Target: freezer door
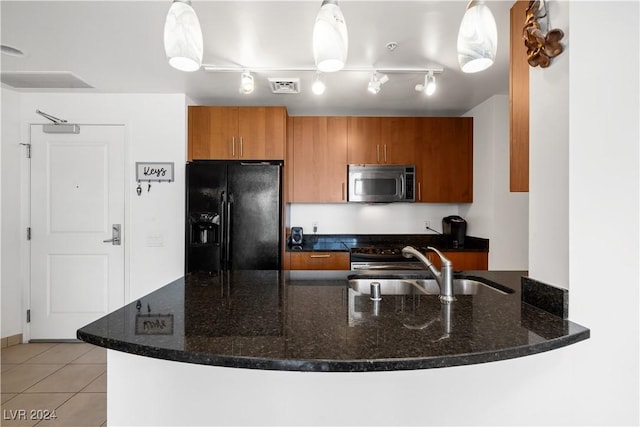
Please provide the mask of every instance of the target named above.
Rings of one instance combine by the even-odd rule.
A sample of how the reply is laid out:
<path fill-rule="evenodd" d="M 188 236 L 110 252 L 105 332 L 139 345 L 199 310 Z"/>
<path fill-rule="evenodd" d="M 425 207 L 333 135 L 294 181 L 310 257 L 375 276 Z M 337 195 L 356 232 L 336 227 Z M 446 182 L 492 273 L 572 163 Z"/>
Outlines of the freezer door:
<path fill-rule="evenodd" d="M 229 239 L 228 246 L 229 252 L 227 269 L 238 270 L 261 269 L 279 269 L 281 265 L 280 259 L 281 189 L 281 164 L 249 163 L 230 163 L 228 167 L 228 211 Z"/>
<path fill-rule="evenodd" d="M 222 197 L 226 189 L 226 162 L 208 162 L 204 161 L 188 163 L 186 167 L 186 253 L 185 265 L 186 272 L 211 272 L 219 270 L 221 266 L 223 230 L 222 225 Z"/>

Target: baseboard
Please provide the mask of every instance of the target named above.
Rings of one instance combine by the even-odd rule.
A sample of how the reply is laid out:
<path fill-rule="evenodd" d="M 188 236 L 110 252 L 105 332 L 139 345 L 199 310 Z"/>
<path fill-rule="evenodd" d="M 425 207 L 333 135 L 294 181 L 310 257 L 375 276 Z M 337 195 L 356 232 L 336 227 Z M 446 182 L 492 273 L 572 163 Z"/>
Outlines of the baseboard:
<path fill-rule="evenodd" d="M 0 348 L 5 348 L 20 344 L 23 342 L 23 338 L 22 334 L 18 334 L 7 337 L 0 338 Z"/>

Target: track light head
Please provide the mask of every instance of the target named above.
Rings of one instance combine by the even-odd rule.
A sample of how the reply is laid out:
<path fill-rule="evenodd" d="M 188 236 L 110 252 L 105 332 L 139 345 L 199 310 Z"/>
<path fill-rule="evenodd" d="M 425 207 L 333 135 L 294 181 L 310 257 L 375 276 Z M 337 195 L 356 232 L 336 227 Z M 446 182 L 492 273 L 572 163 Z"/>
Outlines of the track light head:
<path fill-rule="evenodd" d="M 375 72 L 371 74 L 371 78 L 368 84 L 368 91 L 372 93 L 372 94 L 376 94 L 380 92 L 382 84 L 383 84 L 390 80 L 386 74 L 382 74 Z"/>
<path fill-rule="evenodd" d="M 241 74 L 241 81 L 239 91 L 242 94 L 249 94 L 253 92 L 254 90 L 254 79 L 250 72 L 246 71 Z"/>
<path fill-rule="evenodd" d="M 426 96 L 430 96 L 434 94 L 436 90 L 436 79 L 434 73 L 437 72 L 442 72 L 437 70 L 429 70 L 425 76 L 424 84 L 419 84 L 415 86 L 415 90 L 419 92 L 423 92 Z"/>
<path fill-rule="evenodd" d="M 320 72 L 317 72 L 312 86 L 312 90 L 314 94 L 318 95 L 322 95 L 325 91 L 326 87 L 323 81 L 322 76 Z"/>

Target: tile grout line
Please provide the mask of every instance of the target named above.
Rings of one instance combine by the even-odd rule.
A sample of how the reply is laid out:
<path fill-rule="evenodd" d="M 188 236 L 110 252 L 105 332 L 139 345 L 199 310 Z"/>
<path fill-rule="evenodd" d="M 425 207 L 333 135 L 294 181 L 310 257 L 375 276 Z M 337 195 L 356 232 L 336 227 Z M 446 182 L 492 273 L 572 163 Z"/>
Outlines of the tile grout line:
<path fill-rule="evenodd" d="M 8 394 L 13 394 L 15 395 L 1 405 L 4 406 L 14 399 L 22 395 L 51 394 L 62 393 L 71 395 L 68 398 L 55 407 L 56 411 L 79 394 L 104 394 L 106 399 L 106 392 L 85 392 L 84 390 L 92 384 L 103 375 L 107 373 L 106 366 L 107 365 L 106 361 L 103 363 L 72 363 L 75 361 L 84 356 L 93 350 L 93 348 L 89 348 L 89 349 L 70 361 L 65 363 L 60 363 L 60 367 L 45 377 L 30 386 L 24 391 L 13 393 L 5 393 Z M 80 390 L 75 392 L 65 392 L 61 391 L 51 392 L 36 392 L 28 393 L 27 390 L 34 387 L 41 382 L 68 366 L 81 366 L 84 365 L 94 366 L 99 365 L 104 365 L 104 371 L 99 374 Z M 19 363 L 14 364 L 15 366 L 30 365 L 28 362 L 34 358 L 39 356 L 45 352 L 50 350 L 62 344 L 56 344 L 48 348 Z M 34 426 L 40 425 L 44 420 L 38 420 Z M 100 425 L 106 425 L 107 421 L 106 418 Z M 43 365 L 57 365 L 57 363 L 45 364 Z"/>

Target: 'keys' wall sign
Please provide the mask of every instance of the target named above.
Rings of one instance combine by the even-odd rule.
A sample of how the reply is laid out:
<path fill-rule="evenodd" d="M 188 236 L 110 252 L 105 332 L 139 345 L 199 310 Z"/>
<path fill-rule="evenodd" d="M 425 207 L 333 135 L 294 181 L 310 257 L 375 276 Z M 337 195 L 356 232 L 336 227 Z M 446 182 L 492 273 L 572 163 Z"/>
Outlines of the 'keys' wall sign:
<path fill-rule="evenodd" d="M 174 182 L 174 162 L 136 162 L 136 180 L 139 182 Z"/>

